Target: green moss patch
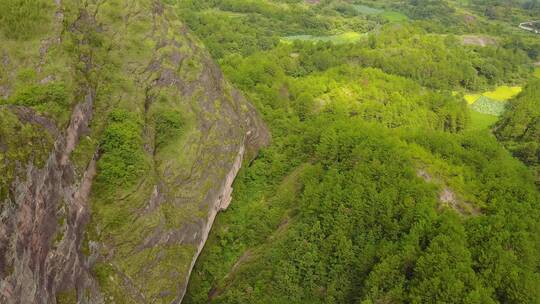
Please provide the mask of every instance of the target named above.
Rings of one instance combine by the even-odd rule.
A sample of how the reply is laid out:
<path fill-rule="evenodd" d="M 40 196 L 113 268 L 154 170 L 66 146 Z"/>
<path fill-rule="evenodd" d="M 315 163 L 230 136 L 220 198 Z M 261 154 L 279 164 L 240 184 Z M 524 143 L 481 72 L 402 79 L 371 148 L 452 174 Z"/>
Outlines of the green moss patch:
<path fill-rule="evenodd" d="M 0 173 L 0 203 L 6 198 L 9 192 L 9 188 L 17 173 L 16 168 L 20 165 L 25 165 L 30 162 L 39 167 L 43 166 L 52 147 L 53 139 L 48 133 L 44 132 L 42 127 L 22 122 L 12 113 L 7 108 L 0 106 Z"/>

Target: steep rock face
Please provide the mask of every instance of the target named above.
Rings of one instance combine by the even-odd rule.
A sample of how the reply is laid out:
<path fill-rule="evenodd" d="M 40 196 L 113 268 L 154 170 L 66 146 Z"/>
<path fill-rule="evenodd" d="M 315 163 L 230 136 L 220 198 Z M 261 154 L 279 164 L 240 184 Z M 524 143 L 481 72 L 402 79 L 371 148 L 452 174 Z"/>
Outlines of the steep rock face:
<path fill-rule="evenodd" d="M 2 193 L 8 193 L 0 206 L 0 303 L 60 303 L 77 301 L 81 303 L 179 303 L 183 297 L 191 270 L 206 240 L 216 214 L 230 204 L 233 181 L 243 162 L 269 141 L 268 131 L 251 105 L 224 80 L 220 71 L 197 41 L 192 38 L 174 13 L 173 8 L 151 0 L 114 0 L 83 3 L 58 0 L 50 3 L 49 22 L 53 30 L 45 36 L 26 41 L 9 41 L 13 47 L 3 50 L 4 63 L 1 81 L 6 105 L 0 109 L 16 116 L 20 124 L 35 127 L 43 132 L 43 137 L 52 138 L 49 152 L 18 159 L 1 149 L 2 160 L 12 167 L 15 174 Z M 35 102 L 27 102 L 29 95 L 44 94 Z M 16 77 L 28 69 L 33 70 L 32 77 Z M 28 48 L 27 54 L 18 57 L 16 48 Z M 20 128 L 12 128 L 13 135 L 17 136 Z M 23 86 L 31 88 L 18 93 Z"/>
<path fill-rule="evenodd" d="M 92 113 L 92 96 L 88 96 L 86 100 L 75 107 L 70 123 L 65 136 L 59 136 L 54 143 L 54 147 L 43 168 L 37 168 L 30 162 L 26 167 L 26 175 L 14 181 L 12 197 L 4 205 L 1 230 L 3 266 L 13 270 L 3 269 L 1 296 L 6 303 L 49 303 L 54 302 L 56 291 L 76 285 L 90 291 L 94 301 L 101 302 L 95 281 L 91 278 L 86 260 L 80 251 L 84 229 L 88 219 L 87 201 L 90 187 L 95 173 L 95 161 L 91 161 L 80 183 L 75 182 L 75 173 L 69 158 L 74 146 L 82 133 L 86 129 Z M 67 209 L 67 214 L 62 215 L 68 222 L 63 228 L 58 225 L 58 209 L 63 201 Z M 59 229 L 63 229 L 64 236 L 59 242 L 53 239 Z"/>

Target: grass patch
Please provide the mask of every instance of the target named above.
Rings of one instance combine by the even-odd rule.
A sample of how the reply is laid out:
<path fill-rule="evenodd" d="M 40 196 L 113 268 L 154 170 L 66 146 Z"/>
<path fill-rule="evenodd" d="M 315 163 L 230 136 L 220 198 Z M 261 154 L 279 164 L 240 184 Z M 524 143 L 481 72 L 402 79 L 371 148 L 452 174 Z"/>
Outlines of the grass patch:
<path fill-rule="evenodd" d="M 396 22 L 407 21 L 409 18 L 405 15 L 399 12 L 393 11 L 388 11 L 364 5 L 353 5 L 353 6 L 357 12 L 366 15 L 378 15 L 386 19 L 391 22 Z"/>
<path fill-rule="evenodd" d="M 386 11 L 380 15 L 388 20 L 388 21 L 393 22 L 400 22 L 409 20 L 409 18 L 405 15 L 401 13 L 392 11 Z"/>
<path fill-rule="evenodd" d="M 497 122 L 498 118 L 497 116 L 478 112 L 472 109 L 468 109 L 470 110 L 470 114 L 471 122 L 469 126 L 469 129 L 474 130 L 483 130 L 491 128 L 491 126 Z"/>
<path fill-rule="evenodd" d="M 362 14 L 371 15 L 375 15 L 383 13 L 385 11 L 380 9 L 371 7 L 364 5 L 353 5 L 354 9 L 358 12 Z"/>
<path fill-rule="evenodd" d="M 540 67 L 536 67 L 534 72 L 534 76 L 538 78 L 540 78 Z"/>
<path fill-rule="evenodd" d="M 286 43 L 291 43 L 294 41 L 300 41 L 323 42 L 331 42 L 335 44 L 339 44 L 354 43 L 358 42 L 366 34 L 362 34 L 355 32 L 344 32 L 346 33 L 336 35 L 326 36 L 299 35 L 290 36 L 282 38 L 282 41 Z"/>

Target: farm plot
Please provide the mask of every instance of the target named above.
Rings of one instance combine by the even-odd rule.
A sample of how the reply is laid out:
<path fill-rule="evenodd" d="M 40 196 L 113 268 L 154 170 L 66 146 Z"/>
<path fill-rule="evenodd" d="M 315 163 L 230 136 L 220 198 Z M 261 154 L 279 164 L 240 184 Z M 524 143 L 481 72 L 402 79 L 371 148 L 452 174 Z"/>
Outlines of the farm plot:
<path fill-rule="evenodd" d="M 484 114 L 476 111 L 476 110 L 471 109 L 469 110 L 471 121 L 471 123 L 469 127 L 470 130 L 483 130 L 491 128 L 498 120 L 498 116 L 488 114 Z"/>
<path fill-rule="evenodd" d="M 362 5 L 358 4 L 353 6 L 357 12 L 367 15 L 376 15 L 380 14 L 384 12 L 384 10 L 376 8 L 370 7 L 371 6 Z"/>
<path fill-rule="evenodd" d="M 355 32 L 346 32 L 341 34 L 328 36 L 299 35 L 288 36 L 281 39 L 281 41 L 287 43 L 291 43 L 294 41 L 301 41 L 322 42 L 331 42 L 335 44 L 357 43 L 360 39 L 367 34 L 362 34 Z"/>
<path fill-rule="evenodd" d="M 506 103 L 489 98 L 485 96 L 481 96 L 479 99 L 474 102 L 471 106 L 472 109 L 480 113 L 498 116 L 499 115 L 500 115 L 504 112 L 505 106 Z"/>
<path fill-rule="evenodd" d="M 504 102 L 514 97 L 520 93 L 523 87 L 517 86 L 498 86 L 495 90 L 482 93 L 466 94 L 464 97 L 468 104 L 471 105 L 478 101 L 482 97 L 486 97 L 491 100 L 498 102 Z"/>
<path fill-rule="evenodd" d="M 408 17 L 403 14 L 399 12 L 393 11 L 389 11 L 364 5 L 354 5 L 354 7 L 358 13 L 366 15 L 377 15 L 382 17 L 386 19 L 391 22 L 398 22 L 407 21 Z"/>
<path fill-rule="evenodd" d="M 521 87 L 517 86 L 510 87 L 508 86 L 499 86 L 493 91 L 487 92 L 483 94 L 485 96 L 492 99 L 500 101 L 506 101 L 514 97 L 520 93 L 522 89 Z"/>
<path fill-rule="evenodd" d="M 520 93 L 522 88 L 518 86 L 511 87 L 509 86 L 498 86 L 495 90 L 482 93 L 472 94 L 468 94 L 464 96 L 465 99 L 469 105 L 470 110 L 471 124 L 471 129 L 486 129 L 493 125 L 497 120 L 499 115 L 500 115 L 504 112 L 507 101 Z"/>

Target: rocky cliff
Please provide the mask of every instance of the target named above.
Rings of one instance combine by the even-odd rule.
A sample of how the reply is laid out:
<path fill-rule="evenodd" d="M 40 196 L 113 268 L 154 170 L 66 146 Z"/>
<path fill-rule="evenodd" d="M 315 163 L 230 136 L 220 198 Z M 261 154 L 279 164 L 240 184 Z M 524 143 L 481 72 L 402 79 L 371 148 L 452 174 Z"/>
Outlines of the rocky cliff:
<path fill-rule="evenodd" d="M 130 1 L 124 0 L 90 1 L 46 0 L 22 4 L 31 10 L 38 5 L 40 27 L 44 29 L 21 39 L 3 33 L 0 78 L 0 167 L 5 173 L 0 180 L 0 303 L 179 303 L 183 297 L 191 269 L 206 240 L 216 214 L 227 207 L 231 198 L 232 184 L 240 166 L 270 140 L 268 131 L 251 105 L 226 81 L 203 47 L 190 35 L 171 7 L 161 1 L 143 0 Z"/>

